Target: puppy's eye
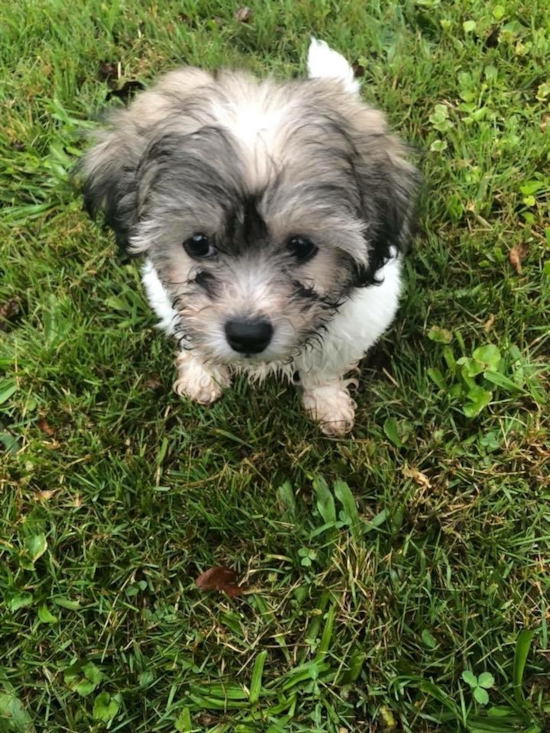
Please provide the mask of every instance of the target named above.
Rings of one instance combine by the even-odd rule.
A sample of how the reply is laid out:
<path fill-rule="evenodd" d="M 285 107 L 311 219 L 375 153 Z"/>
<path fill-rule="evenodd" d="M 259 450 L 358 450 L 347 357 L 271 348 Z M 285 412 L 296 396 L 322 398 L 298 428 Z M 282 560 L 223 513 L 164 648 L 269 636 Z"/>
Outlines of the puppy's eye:
<path fill-rule="evenodd" d="M 214 255 L 216 251 L 215 248 L 206 235 L 201 233 L 198 233 L 184 241 L 183 246 L 186 252 L 193 258 L 202 259 L 210 257 Z"/>
<path fill-rule="evenodd" d="M 290 253 L 301 263 L 311 259 L 315 256 L 318 250 L 317 246 L 307 237 L 295 236 L 289 239 L 287 243 L 287 247 Z"/>

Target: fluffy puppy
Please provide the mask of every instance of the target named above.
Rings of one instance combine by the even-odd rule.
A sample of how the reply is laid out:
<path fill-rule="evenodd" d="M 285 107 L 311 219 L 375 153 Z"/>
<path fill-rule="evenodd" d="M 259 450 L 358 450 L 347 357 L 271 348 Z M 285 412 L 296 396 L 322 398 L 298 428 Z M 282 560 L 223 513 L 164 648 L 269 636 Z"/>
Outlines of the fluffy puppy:
<path fill-rule="evenodd" d="M 348 391 L 347 375 L 390 324 L 397 309 L 400 286 L 400 257 L 409 239 L 417 173 L 405 159 L 403 146 L 390 134 L 383 113 L 361 102 L 349 63 L 324 43 L 312 40 L 308 56 L 308 78 L 291 82 L 259 81 L 245 73 L 225 71 L 212 75 L 194 67 L 168 73 L 124 110 L 116 113 L 83 160 L 84 198 L 91 215 L 101 210 L 118 243 L 129 253 L 146 255 L 141 275 L 148 300 L 160 320 L 160 326 L 177 344 L 175 392 L 204 405 L 217 400 L 235 372 L 245 372 L 255 381 L 277 372 L 301 386 L 303 405 L 327 435 L 342 435 L 353 427 L 355 404 Z"/>

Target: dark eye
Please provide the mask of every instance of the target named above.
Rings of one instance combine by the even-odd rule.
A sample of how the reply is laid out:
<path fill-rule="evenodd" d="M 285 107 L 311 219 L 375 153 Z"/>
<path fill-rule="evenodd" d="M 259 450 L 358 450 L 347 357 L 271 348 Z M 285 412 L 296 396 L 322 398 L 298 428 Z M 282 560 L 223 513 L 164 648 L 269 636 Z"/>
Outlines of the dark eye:
<path fill-rule="evenodd" d="M 317 246 L 307 237 L 295 236 L 289 239 L 287 243 L 287 247 L 290 253 L 300 262 L 304 262 L 314 257 L 318 250 Z"/>
<path fill-rule="evenodd" d="M 197 233 L 188 239 L 184 241 L 183 246 L 185 250 L 191 257 L 200 259 L 210 257 L 216 252 L 215 248 L 206 235 L 201 233 Z"/>

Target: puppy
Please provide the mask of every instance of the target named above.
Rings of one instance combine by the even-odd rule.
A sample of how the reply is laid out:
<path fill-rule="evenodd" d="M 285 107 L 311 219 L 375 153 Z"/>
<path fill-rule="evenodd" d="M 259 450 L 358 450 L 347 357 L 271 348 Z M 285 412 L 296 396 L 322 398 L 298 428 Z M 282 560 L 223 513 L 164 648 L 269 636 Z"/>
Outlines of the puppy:
<path fill-rule="evenodd" d="M 400 287 L 400 259 L 409 239 L 418 172 L 404 157 L 404 147 L 390 134 L 383 114 L 360 100 L 352 70 L 345 59 L 322 42 L 312 40 L 308 56 L 308 78 L 284 83 L 257 80 L 246 73 L 223 71 L 215 75 L 191 67 L 168 73 L 124 110 L 116 113 L 82 161 L 83 195 L 91 216 L 101 210 L 119 245 L 131 254 L 145 254 L 142 277 L 147 297 L 165 333 L 177 342 L 175 392 L 203 405 L 217 401 L 235 373 L 243 372 L 256 381 L 276 372 L 300 385 L 304 407 L 329 437 L 344 434 L 353 428 L 355 404 L 347 389 L 354 380 L 345 377 L 394 320 Z"/>

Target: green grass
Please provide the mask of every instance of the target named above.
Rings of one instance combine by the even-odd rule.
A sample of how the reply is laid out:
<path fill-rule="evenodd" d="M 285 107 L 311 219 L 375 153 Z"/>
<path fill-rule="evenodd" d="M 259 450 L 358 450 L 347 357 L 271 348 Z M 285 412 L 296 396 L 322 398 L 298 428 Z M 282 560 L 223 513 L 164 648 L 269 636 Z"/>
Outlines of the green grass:
<path fill-rule="evenodd" d="M 550 287 L 549 171 L 550 103 L 550 6 L 542 0 L 380 2 L 311 0 L 253 1 L 249 23 L 236 22 L 232 2 L 69 2 L 24 0 L 4 5 L 0 22 L 0 199 L 1 203 L 0 326 L 0 480 L 0 731 L 210 731 L 214 733 L 422 731 L 543 731 L 550 725 L 549 646 L 550 469 L 548 390 Z M 284 76 L 303 72 L 308 36 L 312 31 L 364 67 L 363 95 L 386 110 L 394 126 L 422 152 L 426 186 L 417 241 L 407 264 L 407 284 L 399 319 L 363 371 L 354 437 L 329 441 L 303 416 L 296 392 L 273 382 L 259 390 L 241 381 L 209 410 L 181 401 L 171 392 L 172 356 L 141 296 L 136 264 L 121 261 L 109 237 L 86 219 L 67 177 L 104 102 L 109 86 L 99 75 L 101 63 L 120 64 L 121 79 L 147 81 L 183 61 L 212 68 L 227 63 Z M 194 578 L 216 564 L 236 569 L 248 590 L 238 598 L 198 591 Z M 521 273 L 509 263 L 509 251 L 523 252 Z"/>

